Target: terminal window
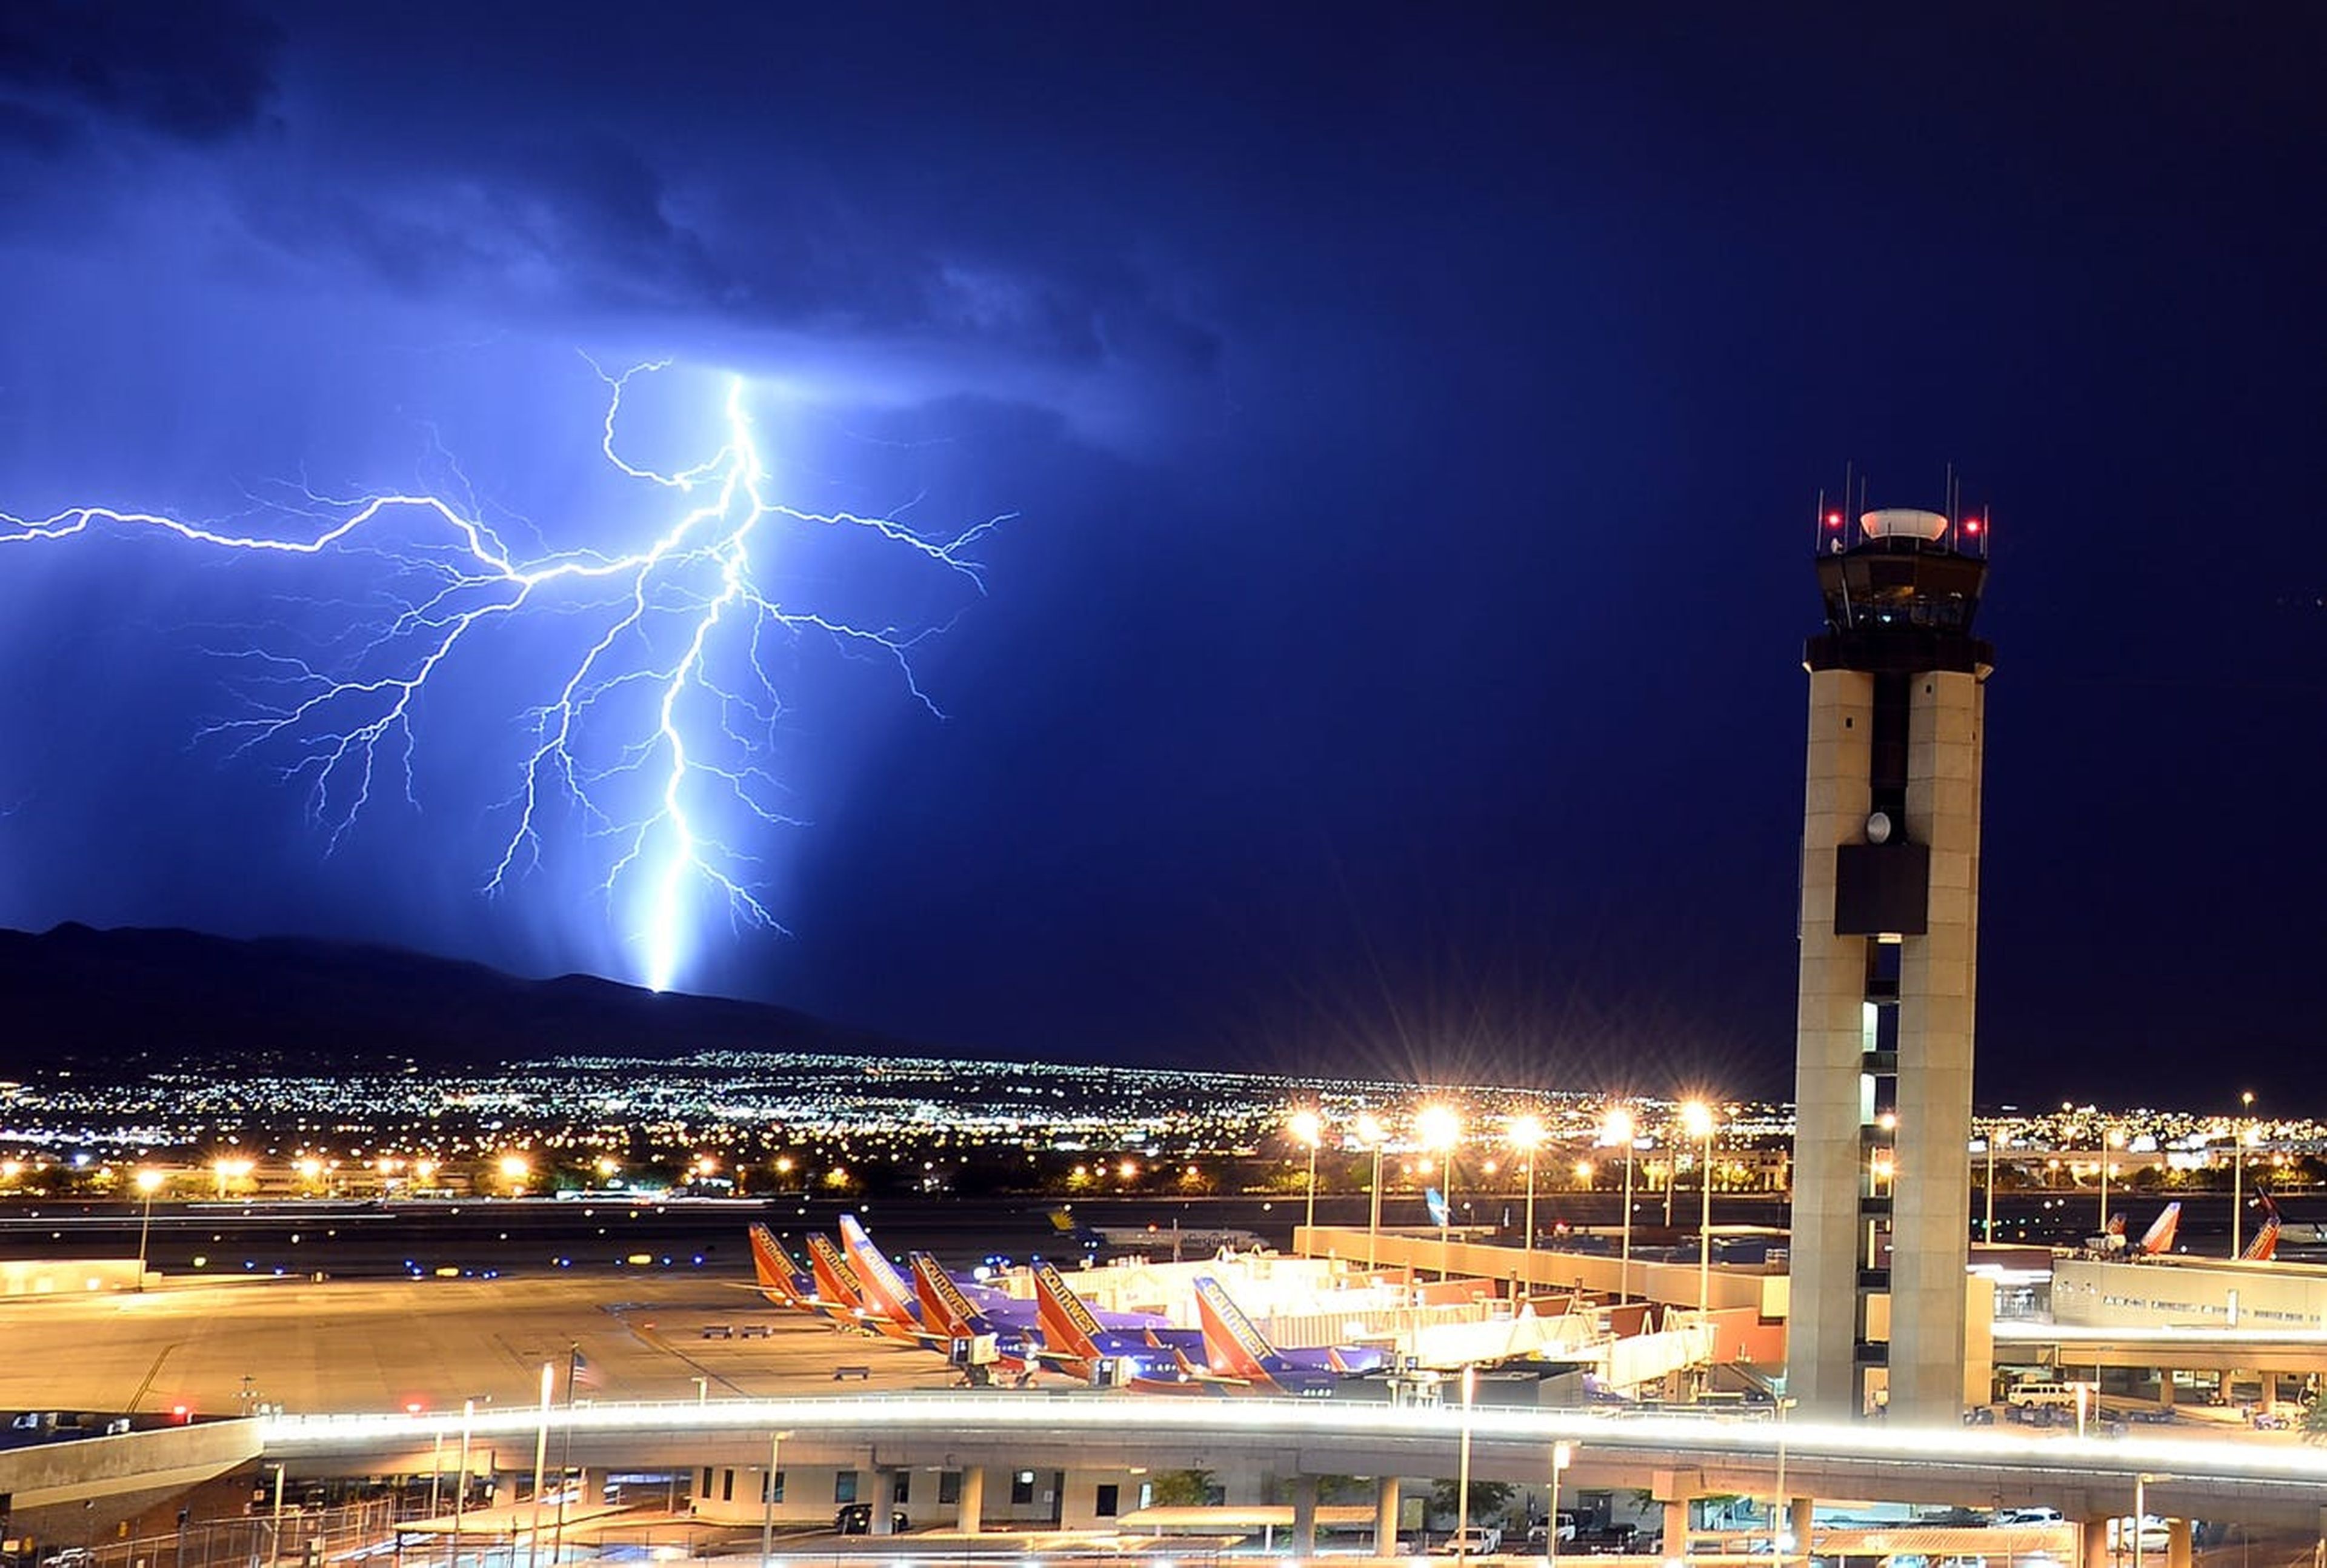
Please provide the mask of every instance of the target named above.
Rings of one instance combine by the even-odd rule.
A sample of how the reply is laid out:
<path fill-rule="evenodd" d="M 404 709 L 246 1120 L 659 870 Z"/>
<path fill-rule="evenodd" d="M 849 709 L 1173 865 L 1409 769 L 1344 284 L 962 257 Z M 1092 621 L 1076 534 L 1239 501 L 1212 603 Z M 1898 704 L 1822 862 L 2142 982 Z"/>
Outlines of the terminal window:
<path fill-rule="evenodd" d="M 859 1473 L 852 1469 L 836 1471 L 834 1489 L 834 1502 L 842 1504 L 852 1503 L 857 1500 Z"/>
<path fill-rule="evenodd" d="M 947 1470 L 939 1474 L 938 1500 L 940 1505 L 958 1504 L 960 1500 L 962 1477 L 959 1471 Z"/>
<path fill-rule="evenodd" d="M 1032 1504 L 1033 1500 L 1034 1475 L 1030 1470 L 1014 1472 L 1011 1493 L 1011 1503 L 1014 1506 L 1023 1506 Z"/>
<path fill-rule="evenodd" d="M 1096 1489 L 1095 1513 L 1098 1517 L 1111 1518 L 1119 1514 L 1119 1485 L 1110 1483 L 1098 1485 Z"/>

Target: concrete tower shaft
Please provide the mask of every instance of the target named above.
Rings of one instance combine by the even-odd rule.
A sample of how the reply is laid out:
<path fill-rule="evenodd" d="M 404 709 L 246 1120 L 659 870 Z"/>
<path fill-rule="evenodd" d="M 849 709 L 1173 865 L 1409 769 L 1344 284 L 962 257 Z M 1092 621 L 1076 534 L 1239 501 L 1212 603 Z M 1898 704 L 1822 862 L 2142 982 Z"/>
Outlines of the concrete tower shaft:
<path fill-rule="evenodd" d="M 1827 622 L 1805 652 L 1811 682 L 1802 857 L 1789 1391 L 1808 1408 L 1833 1417 L 1858 1414 L 1883 1396 L 1894 1420 L 1954 1420 L 1963 1401 L 1983 691 L 1992 651 L 1971 634 L 1986 570 L 1978 524 L 1928 511 L 1869 511 L 1848 537 L 1833 518 L 1818 564 Z"/>

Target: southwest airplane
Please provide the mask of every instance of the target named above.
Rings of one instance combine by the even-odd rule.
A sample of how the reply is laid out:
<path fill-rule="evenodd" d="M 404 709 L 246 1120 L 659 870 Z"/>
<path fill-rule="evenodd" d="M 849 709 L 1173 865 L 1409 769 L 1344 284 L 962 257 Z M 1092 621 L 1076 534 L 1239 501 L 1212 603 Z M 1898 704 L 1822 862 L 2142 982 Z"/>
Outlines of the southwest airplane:
<path fill-rule="evenodd" d="M 996 1369 L 1023 1378 L 1046 1364 L 1073 1369 L 1071 1360 L 1048 1355 L 1033 1323 L 1033 1304 L 1002 1298 L 1020 1311 L 1007 1314 L 977 1305 L 959 1283 L 926 1254 L 915 1253 L 911 1259 L 922 1324 L 955 1339 L 992 1336 L 996 1345 Z"/>
<path fill-rule="evenodd" d="M 1329 1394 L 1343 1377 L 1378 1369 L 1385 1359 L 1379 1350 L 1347 1350 L 1336 1348 L 1283 1351 L 1275 1349 L 1214 1278 L 1203 1277 L 1194 1283 L 1209 1374 L 1251 1386 L 1255 1391 L 1311 1396 Z"/>
<path fill-rule="evenodd" d="M 853 1294 L 836 1297 L 822 1284 L 827 1270 L 821 1258 L 813 1271 L 803 1271 L 764 1224 L 753 1224 L 748 1228 L 756 1277 L 762 1294 L 771 1302 L 854 1327 L 860 1323 L 858 1305 Z"/>
<path fill-rule="evenodd" d="M 1037 1308 L 1036 1330 L 1048 1350 L 1063 1353 L 1064 1363 L 1088 1378 L 1103 1361 L 1128 1358 L 1135 1370 L 1132 1386 L 1144 1389 L 1153 1381 L 1177 1386 L 1190 1376 L 1189 1352 L 1202 1353 L 1203 1337 L 1200 1330 L 1170 1328 L 1167 1319 L 1139 1313 L 1097 1313 L 1075 1293 L 1053 1266 L 1046 1263 L 1035 1265 L 1033 1272 Z"/>

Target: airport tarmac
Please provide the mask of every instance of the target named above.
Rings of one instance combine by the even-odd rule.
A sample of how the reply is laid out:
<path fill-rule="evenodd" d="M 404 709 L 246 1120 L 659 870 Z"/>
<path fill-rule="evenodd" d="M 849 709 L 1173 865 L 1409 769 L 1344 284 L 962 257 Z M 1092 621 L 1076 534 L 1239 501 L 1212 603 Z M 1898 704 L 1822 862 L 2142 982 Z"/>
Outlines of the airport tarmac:
<path fill-rule="evenodd" d="M 148 1292 L 0 1299 L 0 1409 L 167 1413 L 181 1405 L 205 1415 L 240 1415 L 263 1404 L 294 1413 L 374 1412 L 408 1408 L 456 1409 L 466 1398 L 501 1406 L 538 1403 L 542 1365 L 553 1365 L 562 1402 L 569 1349 L 578 1345 L 586 1366 L 577 1396 L 598 1401 L 809 1395 L 949 1386 L 958 1377 L 934 1352 L 860 1335 L 768 1304 L 747 1283 L 706 1274 L 331 1281 L 270 1279 L 169 1283 Z"/>

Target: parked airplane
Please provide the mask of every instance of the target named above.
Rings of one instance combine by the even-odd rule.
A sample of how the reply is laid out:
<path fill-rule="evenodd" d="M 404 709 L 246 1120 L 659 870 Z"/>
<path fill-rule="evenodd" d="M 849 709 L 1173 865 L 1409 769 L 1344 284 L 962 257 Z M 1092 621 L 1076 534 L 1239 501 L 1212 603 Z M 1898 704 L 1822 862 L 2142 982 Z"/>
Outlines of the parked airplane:
<path fill-rule="evenodd" d="M 1073 1371 L 1067 1358 L 1048 1355 L 1033 1322 L 1035 1304 L 1005 1297 L 990 1308 L 974 1302 L 963 1286 L 926 1254 L 915 1253 L 911 1259 L 922 1325 L 956 1339 L 991 1339 L 995 1349 L 993 1369 L 1023 1379 L 1046 1366 Z"/>
<path fill-rule="evenodd" d="M 821 1235 L 809 1235 L 807 1244 L 818 1299 L 827 1305 L 835 1320 L 886 1337 L 914 1342 L 920 1341 L 919 1330 L 903 1328 L 866 1302 L 863 1284 L 854 1267 L 830 1239 Z"/>
<path fill-rule="evenodd" d="M 763 1294 L 771 1303 L 812 1311 L 818 1310 L 812 1297 L 813 1280 L 802 1270 L 765 1225 L 754 1223 L 747 1228 L 753 1258 L 755 1274 Z"/>
<path fill-rule="evenodd" d="M 2143 1255 L 2158 1255 L 2171 1251 L 2175 1237 L 2182 1204 L 2176 1200 L 2168 1204 L 2139 1240 L 2136 1250 Z"/>
<path fill-rule="evenodd" d="M 1097 1313 L 1075 1293 L 1053 1266 L 1046 1263 L 1033 1267 L 1037 1311 L 1036 1330 L 1046 1349 L 1070 1358 L 1064 1363 L 1081 1377 L 1092 1377 L 1103 1362 L 1128 1359 L 1133 1365 L 1135 1387 L 1145 1379 L 1181 1382 L 1189 1355 L 1202 1356 L 1201 1330 L 1173 1328 L 1160 1315 L 1122 1312 Z"/>
<path fill-rule="evenodd" d="M 2273 1199 L 2266 1194 L 2257 1193 L 2257 1200 L 2264 1211 L 2264 1220 L 2240 1255 L 2242 1261 L 2269 1261 L 2274 1257 L 2282 1230 L 2281 1216 Z"/>
<path fill-rule="evenodd" d="M 754 1224 L 748 1228 L 756 1278 L 762 1294 L 771 1302 L 854 1326 L 859 1321 L 855 1302 L 831 1299 L 818 1284 L 818 1273 L 803 1270 L 764 1224 Z"/>
<path fill-rule="evenodd" d="M 865 1312 L 883 1331 L 917 1339 L 924 1336 L 921 1307 L 914 1292 L 886 1256 L 881 1253 L 855 1216 L 843 1213 L 838 1221 L 845 1258 L 855 1277 Z"/>
<path fill-rule="evenodd" d="M 1303 1395 L 1331 1394 L 1333 1385 L 1347 1377 L 1379 1369 L 1386 1358 L 1379 1349 L 1346 1349 L 1332 1347 L 1285 1351 L 1276 1349 L 1216 1280 L 1205 1276 L 1195 1281 L 1197 1305 L 1206 1347 L 1207 1367 L 1210 1373 L 1252 1384 L 1263 1391 Z"/>
<path fill-rule="evenodd" d="M 1184 1226 L 1176 1215 L 1168 1226 L 1155 1223 L 1141 1226 L 1086 1225 L 1078 1221 L 1068 1206 L 1048 1211 L 1053 1228 L 1092 1252 L 1103 1247 L 1118 1252 L 1153 1254 L 1169 1248 L 1173 1262 L 1190 1253 L 1211 1256 L 1224 1250 L 1256 1251 L 1266 1248 L 1266 1238 L 1248 1229 L 1228 1227 Z"/>

